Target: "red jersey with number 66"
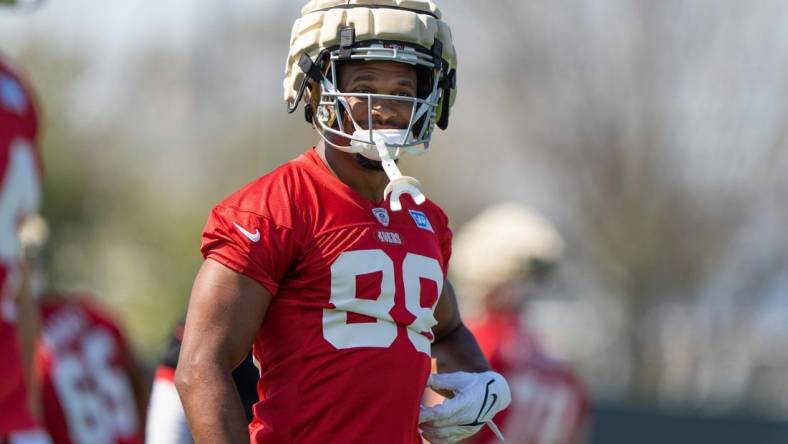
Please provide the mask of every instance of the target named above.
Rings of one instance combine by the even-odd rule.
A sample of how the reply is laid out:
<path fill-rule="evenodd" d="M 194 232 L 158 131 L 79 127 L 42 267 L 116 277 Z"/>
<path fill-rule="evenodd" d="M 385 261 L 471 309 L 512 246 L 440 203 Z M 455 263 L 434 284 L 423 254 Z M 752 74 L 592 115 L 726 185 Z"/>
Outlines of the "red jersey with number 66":
<path fill-rule="evenodd" d="M 17 234 L 18 223 L 26 216 L 36 211 L 39 199 L 40 179 L 39 157 L 36 148 L 38 136 L 38 119 L 32 95 L 21 79 L 0 56 L 0 438 L 10 432 L 28 429 L 34 426 L 34 421 L 27 407 L 27 395 L 23 373 L 22 359 L 16 331 L 17 318 L 15 296 L 19 287 L 18 262 L 20 258 L 20 246 Z"/>
<path fill-rule="evenodd" d="M 116 322 L 89 297 L 49 295 L 40 303 L 42 318 L 42 339 L 38 352 L 42 383 L 42 404 L 44 408 L 44 422 L 55 444 L 137 444 L 142 442 L 139 420 L 128 369 L 128 347 Z"/>
<path fill-rule="evenodd" d="M 261 376 L 250 434 L 252 443 L 279 444 L 296 442 L 302 444 L 334 442 L 339 443 L 420 444 L 418 428 L 419 405 L 430 370 L 431 329 L 437 322 L 432 314 L 443 286 L 450 254 L 451 235 L 444 212 L 430 201 L 418 206 L 405 195 L 402 212 L 390 212 L 388 202 L 370 202 L 336 178 L 313 149 L 241 189 L 213 209 L 203 235 L 202 254 L 258 281 L 274 297 L 254 342 L 254 354 L 261 366 Z"/>

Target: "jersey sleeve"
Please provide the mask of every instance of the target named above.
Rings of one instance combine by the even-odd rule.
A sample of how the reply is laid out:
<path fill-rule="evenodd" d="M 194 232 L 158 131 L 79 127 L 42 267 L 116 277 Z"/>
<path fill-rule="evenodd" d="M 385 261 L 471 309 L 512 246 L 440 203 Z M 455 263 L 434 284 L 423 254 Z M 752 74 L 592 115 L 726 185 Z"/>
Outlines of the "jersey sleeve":
<path fill-rule="evenodd" d="M 212 259 L 239 273 L 243 274 L 259 282 L 272 296 L 276 295 L 279 283 L 297 255 L 298 247 L 292 228 L 278 223 L 270 217 L 228 206 L 219 205 L 212 210 L 202 237 L 202 257 Z"/>

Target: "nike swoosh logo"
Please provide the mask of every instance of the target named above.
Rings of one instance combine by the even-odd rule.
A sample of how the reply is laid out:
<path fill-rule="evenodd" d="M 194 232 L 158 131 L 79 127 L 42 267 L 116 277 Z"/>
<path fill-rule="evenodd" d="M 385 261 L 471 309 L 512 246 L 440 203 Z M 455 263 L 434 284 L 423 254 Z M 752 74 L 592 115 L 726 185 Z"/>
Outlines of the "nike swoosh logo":
<path fill-rule="evenodd" d="M 492 397 L 492 401 L 487 409 L 482 415 L 482 416 L 486 416 L 493 407 L 497 401 L 498 397 L 497 394 L 491 394 Z"/>
<path fill-rule="evenodd" d="M 476 426 L 483 425 L 485 422 L 480 419 L 488 414 L 493 407 L 497 401 L 498 397 L 496 393 L 490 393 L 490 385 L 494 383 L 494 379 L 487 382 L 485 389 L 484 401 L 474 421 L 466 424 L 458 424 L 461 426 Z M 492 401 L 488 407 L 487 407 L 487 403 L 490 399 L 492 397 Z M 485 411 L 485 406 L 487 409 Z"/>
<path fill-rule="evenodd" d="M 255 243 L 259 241 L 261 237 L 260 233 L 258 228 L 253 234 L 245 229 L 236 223 L 234 223 L 234 226 L 246 237 L 251 241 Z"/>

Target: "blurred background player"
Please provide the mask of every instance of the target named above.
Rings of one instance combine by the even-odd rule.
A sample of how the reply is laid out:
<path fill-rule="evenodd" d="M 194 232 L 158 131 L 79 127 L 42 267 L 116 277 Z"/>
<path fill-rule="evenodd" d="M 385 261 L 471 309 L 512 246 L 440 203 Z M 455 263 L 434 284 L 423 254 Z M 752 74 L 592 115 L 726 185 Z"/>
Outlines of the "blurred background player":
<path fill-rule="evenodd" d="M 42 217 L 30 217 L 20 229 L 20 236 L 30 273 L 30 291 L 40 311 L 41 319 L 40 337 L 36 354 L 38 375 L 41 387 L 42 419 L 55 444 L 141 444 L 143 440 L 143 421 L 149 384 L 118 324 L 105 308 L 89 294 L 71 294 L 47 291 L 47 272 L 49 227 Z"/>
<path fill-rule="evenodd" d="M 563 243 L 560 235 L 546 219 L 526 207 L 515 204 L 498 204 L 485 210 L 462 227 L 455 239 L 453 279 L 464 298 L 462 302 L 463 315 L 469 319 L 469 324 L 492 368 L 505 376 L 512 387 L 512 405 L 495 417 L 509 444 L 566 444 L 578 442 L 587 418 L 588 402 L 584 388 L 568 365 L 547 355 L 540 345 L 538 337 L 529 329 L 524 319 L 529 299 L 540 296 L 562 255 Z M 466 443 L 486 444 L 495 442 L 495 436 L 484 430 Z"/>
<path fill-rule="evenodd" d="M 165 351 L 156 371 L 148 407 L 146 426 L 146 444 L 189 444 L 194 442 L 190 431 L 182 404 L 174 384 L 174 376 L 183 337 L 185 319 L 185 315 L 177 323 L 170 337 Z M 245 360 L 233 372 L 233 378 L 246 414 L 246 420 L 249 424 L 253 420 L 252 407 L 259 399 L 256 388 L 259 372 L 255 365 L 250 351 Z"/>
<path fill-rule="evenodd" d="M 26 273 L 20 262 L 20 246 L 17 234 L 18 224 L 28 216 L 36 211 L 40 200 L 40 156 L 38 150 L 39 136 L 38 117 L 34 98 L 28 83 L 22 77 L 0 53 L 0 413 L 0 443 L 49 443 L 46 434 L 37 427 L 33 412 L 39 410 L 35 404 L 36 389 L 31 386 L 34 342 L 36 336 L 37 320 L 28 290 Z M 15 3 L 5 0 L 0 3 L 0 7 Z"/>

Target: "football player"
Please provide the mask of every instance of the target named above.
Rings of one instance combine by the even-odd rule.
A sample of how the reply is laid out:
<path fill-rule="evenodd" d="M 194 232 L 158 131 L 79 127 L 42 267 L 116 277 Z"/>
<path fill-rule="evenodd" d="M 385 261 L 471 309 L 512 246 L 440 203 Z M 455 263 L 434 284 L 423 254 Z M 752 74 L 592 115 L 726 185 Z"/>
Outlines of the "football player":
<path fill-rule="evenodd" d="M 548 356 L 523 320 L 524 310 L 529 299 L 539 295 L 550 278 L 562 253 L 563 242 L 559 234 L 547 220 L 529 209 L 516 204 L 498 204 L 487 209 L 463 226 L 456 237 L 452 272 L 454 280 L 465 296 L 463 310 L 480 313 L 468 323 L 492 367 L 506 377 L 512 388 L 512 405 L 495 417 L 509 444 L 567 444 L 579 442 L 587 420 L 589 403 L 585 389 L 568 364 Z M 486 430 L 466 442 L 470 444 L 491 444 L 496 437 Z"/>
<path fill-rule="evenodd" d="M 185 323 L 185 317 L 179 320 L 172 333 L 162 359 L 156 371 L 147 414 L 146 431 L 146 444 L 189 444 L 194 442 L 188 425 L 183 407 L 174 385 L 174 376 L 180 351 Z M 237 390 L 243 405 L 247 424 L 253 419 L 252 407 L 259 400 L 256 390 L 256 385 L 259 375 L 258 371 L 254 364 L 251 352 L 244 361 L 233 371 L 233 376 Z"/>
<path fill-rule="evenodd" d="M 134 356 L 118 324 L 105 308 L 92 296 L 85 294 L 69 294 L 47 291 L 46 278 L 48 226 L 41 217 L 28 218 L 20 230 L 20 236 L 30 273 L 31 292 L 41 312 L 41 335 L 37 350 L 37 378 L 41 385 L 41 404 L 43 408 L 43 421 L 55 444 L 142 444 L 143 417 L 149 385 L 147 378 Z"/>
<path fill-rule="evenodd" d="M 29 84 L 23 80 L 18 71 L 0 53 L 0 357 L 0 443 L 50 443 L 46 435 L 37 425 L 33 412 L 38 410 L 36 391 L 32 384 L 33 354 L 37 322 L 36 312 L 28 291 L 27 276 L 20 260 L 20 245 L 17 233 L 18 224 L 37 209 L 40 197 L 40 180 L 41 168 L 38 147 L 39 130 L 36 106 Z M 6 4 L 15 2 L 6 0 L 0 4 L 0 9 Z"/>
<path fill-rule="evenodd" d="M 435 126 L 446 129 L 456 88 L 456 58 L 450 30 L 435 3 L 424 0 L 310 0 L 293 26 L 284 84 L 290 113 L 303 101 L 306 119 L 321 138 L 317 146 L 231 195 L 212 210 L 203 234 L 202 253 L 206 259 L 197 275 L 191 295 L 182 347 L 175 379 L 196 443 L 339 443 L 420 444 L 420 432 L 435 444 L 455 442 L 475 433 L 510 402 L 509 386 L 502 376 L 492 371 L 472 335 L 461 321 L 452 287 L 446 280 L 452 239 L 445 213 L 425 197 L 416 179 L 402 175 L 396 162 L 399 155 L 425 153 Z M 258 388 L 261 400 L 254 408 L 254 419 L 247 429 L 230 372 L 252 348 L 262 370 Z M 440 405 L 421 409 L 420 400 L 427 384 L 454 396 Z M 439 373 L 430 377 L 431 355 L 437 357 Z"/>

